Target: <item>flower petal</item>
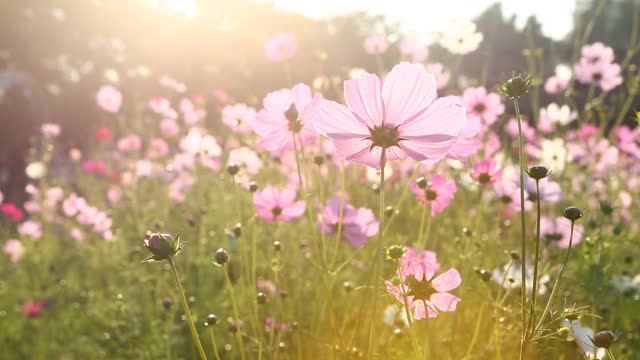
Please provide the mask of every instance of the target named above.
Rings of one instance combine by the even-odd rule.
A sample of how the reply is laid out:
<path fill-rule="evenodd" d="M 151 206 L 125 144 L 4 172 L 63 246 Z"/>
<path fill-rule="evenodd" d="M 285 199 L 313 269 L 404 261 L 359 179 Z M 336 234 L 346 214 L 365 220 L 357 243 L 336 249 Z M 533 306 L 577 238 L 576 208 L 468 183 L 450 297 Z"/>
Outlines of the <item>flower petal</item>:
<path fill-rule="evenodd" d="M 418 65 L 402 62 L 393 68 L 384 81 L 382 89 L 382 95 L 384 110 L 384 122 L 388 125 L 395 126 L 411 119 L 424 110 L 431 104 L 436 97 L 437 84 L 434 76 L 426 72 L 425 68 Z"/>
<path fill-rule="evenodd" d="M 313 118 L 312 123 L 317 132 L 326 136 L 329 133 L 344 133 L 357 134 L 365 137 L 371 135 L 367 127 L 355 118 L 355 117 L 348 108 L 335 102 L 323 99 L 320 100 L 318 113 Z"/>
<path fill-rule="evenodd" d="M 432 281 L 432 285 L 434 289 L 440 292 L 444 292 L 449 291 L 458 287 L 461 283 L 461 277 L 459 273 L 455 268 L 451 268 L 446 272 L 438 276 Z"/>
<path fill-rule="evenodd" d="M 449 293 L 442 292 L 440 293 L 436 293 L 430 296 L 430 301 L 441 311 L 454 311 L 456 308 L 458 301 L 459 303 L 461 299 Z"/>
<path fill-rule="evenodd" d="M 377 75 L 366 73 L 356 79 L 344 81 L 344 94 L 347 105 L 359 121 L 369 128 L 382 125 L 383 119 L 383 105 L 381 95 L 381 82 Z"/>

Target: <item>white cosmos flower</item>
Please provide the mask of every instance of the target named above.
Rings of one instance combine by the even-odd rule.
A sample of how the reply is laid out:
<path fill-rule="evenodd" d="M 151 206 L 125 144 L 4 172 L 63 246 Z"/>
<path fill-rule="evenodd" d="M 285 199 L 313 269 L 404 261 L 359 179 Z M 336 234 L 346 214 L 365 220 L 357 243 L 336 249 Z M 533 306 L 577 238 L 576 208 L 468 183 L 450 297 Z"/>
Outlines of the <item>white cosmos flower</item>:
<path fill-rule="evenodd" d="M 507 289 L 511 288 L 513 289 L 522 287 L 521 267 L 520 263 L 512 262 L 501 267 L 495 268 L 492 273 L 492 280 L 502 287 Z M 526 280 L 526 285 L 528 292 L 532 291 L 534 279 L 533 277 L 534 273 L 534 267 L 528 264 L 525 266 Z M 547 284 L 550 280 L 550 276 L 545 274 L 546 275 L 539 275 L 538 295 L 544 295 L 547 291 Z"/>
<path fill-rule="evenodd" d="M 237 165 L 248 174 L 253 175 L 257 174 L 260 170 L 262 166 L 262 162 L 256 153 L 252 150 L 246 147 L 242 147 L 232 150 L 229 154 L 228 163 Z"/>
<path fill-rule="evenodd" d="M 551 122 L 555 124 L 559 124 L 565 126 L 572 122 L 572 121 L 576 119 L 577 115 L 575 111 L 572 112 L 569 106 L 565 104 L 561 106 L 555 103 L 551 103 L 545 108 L 541 109 L 540 113 L 540 117 L 547 117 Z"/>
<path fill-rule="evenodd" d="M 555 138 L 557 139 L 549 140 L 546 139 L 541 142 L 541 151 L 540 158 L 543 164 L 548 167 L 554 171 L 561 171 L 565 168 L 567 157 L 567 149 L 563 140 L 559 138 Z"/>
<path fill-rule="evenodd" d="M 608 282 L 615 290 L 621 294 L 627 294 L 632 293 L 630 294 L 636 293 L 640 291 L 640 273 L 633 278 L 627 275 L 615 276 Z"/>
<path fill-rule="evenodd" d="M 41 179 L 46 173 L 46 167 L 44 163 L 38 161 L 28 164 L 25 170 L 26 175 L 31 179 L 38 180 L 36 179 Z"/>
<path fill-rule="evenodd" d="M 378 184 L 380 181 L 381 172 L 380 171 L 370 167 L 367 167 L 366 172 L 366 179 L 367 179 L 369 183 Z M 387 163 L 385 166 L 385 176 L 384 181 L 388 180 L 393 174 L 393 168 Z"/>
<path fill-rule="evenodd" d="M 396 304 L 393 304 L 386 307 L 384 311 L 383 319 L 384 323 L 388 325 L 394 327 L 399 325 L 397 324 L 403 324 L 407 328 L 409 327 L 409 323 L 406 314 L 406 312 L 403 307 Z"/>
<path fill-rule="evenodd" d="M 439 40 L 439 44 L 453 54 L 463 55 L 475 51 L 479 46 L 483 39 L 483 34 L 479 32 L 476 32 L 476 27 L 475 23 L 468 21 L 454 21 L 447 30 L 443 32 Z"/>

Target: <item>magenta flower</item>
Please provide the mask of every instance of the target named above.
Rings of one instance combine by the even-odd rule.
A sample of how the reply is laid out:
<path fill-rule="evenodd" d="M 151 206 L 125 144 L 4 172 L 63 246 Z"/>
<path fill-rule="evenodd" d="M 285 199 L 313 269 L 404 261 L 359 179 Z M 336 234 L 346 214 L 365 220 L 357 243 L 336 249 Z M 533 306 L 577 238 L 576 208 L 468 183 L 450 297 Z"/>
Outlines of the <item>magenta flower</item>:
<path fill-rule="evenodd" d="M 22 313 L 24 317 L 31 318 L 36 318 L 40 315 L 42 307 L 41 303 L 38 302 L 34 300 L 29 300 L 23 305 L 22 309 Z"/>
<path fill-rule="evenodd" d="M 431 262 L 423 260 L 411 261 L 406 267 L 399 269 L 397 273 L 400 282 L 397 286 L 391 281 L 386 281 L 387 291 L 395 297 L 399 301 L 404 304 L 405 296 L 409 308 L 412 312 L 415 320 L 426 318 L 434 318 L 438 316 L 439 311 L 448 312 L 454 311 L 460 299 L 448 292 L 458 287 L 461 283 L 461 278 L 459 273 L 454 267 L 436 277 L 434 277 L 436 271 L 434 266 Z"/>
<path fill-rule="evenodd" d="M 109 112 L 114 113 L 118 112 L 122 104 L 122 95 L 118 89 L 110 85 L 103 85 L 98 91 L 96 95 L 96 100 L 98 105 L 105 111 Z"/>
<path fill-rule="evenodd" d="M 5 242 L 3 249 L 4 253 L 8 255 L 11 261 L 14 263 L 18 262 L 22 257 L 25 251 L 24 247 L 20 241 L 14 239 L 10 239 Z"/>
<path fill-rule="evenodd" d="M 289 221 L 302 216 L 305 210 L 305 200 L 295 201 L 296 194 L 294 191 L 287 189 L 281 191 L 269 186 L 263 190 L 255 192 L 253 196 L 254 204 L 257 213 L 260 218 L 269 222 L 278 221 Z"/>
<path fill-rule="evenodd" d="M 19 221 L 23 219 L 24 215 L 23 211 L 19 208 L 13 203 L 4 203 L 0 205 L 0 212 L 5 216 L 14 221 Z"/>
<path fill-rule="evenodd" d="M 500 94 L 494 93 L 490 93 L 483 87 L 477 87 L 473 88 L 467 88 L 463 93 L 463 101 L 468 115 L 474 115 L 480 118 L 485 125 L 489 126 L 493 124 L 501 114 L 505 112 L 505 107 L 501 100 Z"/>
<path fill-rule="evenodd" d="M 400 63 L 393 68 L 383 83 L 376 75 L 367 73 L 357 79 L 345 81 L 344 90 L 347 107 L 328 100 L 320 100 L 320 108 L 314 120 L 314 125 L 318 132 L 330 138 L 334 145 L 337 154 L 348 161 L 360 163 L 379 169 L 381 161 L 401 159 L 409 157 L 431 165 L 443 158 L 455 144 L 466 122 L 464 110 L 455 97 L 437 98 L 435 78 L 420 66 L 407 63 Z"/>
<path fill-rule="evenodd" d="M 479 162 L 475 165 L 471 174 L 471 177 L 476 181 L 482 185 L 488 185 L 494 183 L 501 178 L 503 170 L 499 168 L 497 162 L 492 159 L 484 159 Z"/>
<path fill-rule="evenodd" d="M 457 190 L 456 182 L 452 180 L 446 181 L 443 176 L 433 175 L 428 182 L 426 188 L 420 188 L 416 181 L 411 184 L 411 189 L 419 202 L 429 206 L 432 217 L 433 216 L 443 211 L 448 206 Z"/>
<path fill-rule="evenodd" d="M 343 208 L 341 238 L 351 244 L 354 248 L 358 248 L 364 245 L 369 238 L 378 234 L 379 228 L 379 223 L 374 214 L 369 208 L 357 208 L 345 202 Z M 332 198 L 327 202 L 327 206 L 323 208 L 317 219 L 316 224 L 320 232 L 331 235 L 336 233 L 339 225 L 340 215 L 340 209 L 342 200 L 338 198 Z"/>
<path fill-rule="evenodd" d="M 555 220 L 547 217 L 542 217 L 540 223 L 541 233 L 541 237 L 547 240 L 554 246 L 563 249 L 568 249 L 571 232 L 571 221 L 563 217 L 557 217 Z M 572 246 L 579 244 L 582 240 L 584 229 L 582 225 L 578 224 L 574 224 L 574 229 Z"/>
<path fill-rule="evenodd" d="M 253 130 L 253 125 L 255 121 L 256 110 L 244 104 L 240 103 L 238 104 L 225 106 L 222 111 L 222 122 L 226 125 L 234 132 L 242 134 L 246 134 Z"/>
<path fill-rule="evenodd" d="M 265 44 L 265 52 L 267 57 L 272 61 L 276 62 L 280 62 L 288 60 L 293 57 L 296 51 L 296 40 L 293 34 L 289 33 L 281 33 L 276 34 L 267 40 Z"/>
<path fill-rule="evenodd" d="M 263 101 L 264 108 L 257 114 L 254 129 L 259 136 L 259 144 L 277 156 L 286 151 L 291 151 L 309 143 L 318 136 L 311 123 L 311 119 L 315 116 L 321 95 L 317 94 L 312 98 L 311 90 L 307 85 L 298 84 L 290 89 L 283 89 L 267 94 Z"/>
<path fill-rule="evenodd" d="M 367 53 L 373 55 L 377 55 L 385 53 L 389 47 L 389 43 L 385 35 L 372 35 L 365 38 L 363 45 L 364 48 Z"/>
<path fill-rule="evenodd" d="M 582 56 L 578 63 L 574 65 L 574 70 L 578 81 L 583 84 L 593 84 L 598 86 L 604 91 L 609 91 L 622 84 L 623 80 L 621 74 L 621 69 L 620 65 L 613 63 L 615 55 L 612 48 L 598 42 L 592 44 L 583 46 L 581 53 Z"/>
<path fill-rule="evenodd" d="M 119 139 L 117 143 L 117 147 L 119 151 L 124 152 L 134 152 L 140 150 L 142 145 L 142 141 L 139 135 L 131 134 L 126 136 Z"/>

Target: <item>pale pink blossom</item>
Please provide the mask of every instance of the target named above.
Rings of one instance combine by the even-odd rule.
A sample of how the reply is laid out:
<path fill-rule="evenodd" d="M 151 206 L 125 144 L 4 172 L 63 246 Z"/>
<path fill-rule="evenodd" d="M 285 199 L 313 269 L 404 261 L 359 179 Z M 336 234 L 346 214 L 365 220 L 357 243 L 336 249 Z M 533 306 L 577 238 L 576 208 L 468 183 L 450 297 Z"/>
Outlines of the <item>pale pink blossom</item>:
<path fill-rule="evenodd" d="M 292 58 L 295 54 L 297 45 L 296 40 L 293 34 L 289 33 L 285 33 L 281 32 L 276 34 L 267 40 L 265 44 L 265 52 L 268 59 L 275 62 L 280 62 L 288 60 Z"/>
<path fill-rule="evenodd" d="M 379 169 L 382 161 L 410 158 L 429 164 L 435 163 L 444 157 L 455 144 L 467 121 L 464 113 L 464 109 L 455 97 L 437 98 L 435 77 L 425 71 L 424 67 L 407 63 L 400 63 L 394 67 L 383 82 L 376 75 L 366 73 L 357 79 L 345 81 L 344 85 L 347 107 L 329 100 L 322 100 L 314 124 L 318 132 L 330 138 L 334 145 L 338 155 L 348 161 L 360 163 Z"/>
<path fill-rule="evenodd" d="M 364 48 L 367 53 L 373 55 L 377 55 L 385 53 L 389 47 L 389 43 L 385 35 L 372 35 L 365 38 L 363 45 Z"/>
<path fill-rule="evenodd" d="M 260 218 L 269 222 L 278 221 L 289 221 L 302 216 L 305 210 L 305 201 L 301 200 L 295 201 L 296 193 L 290 189 L 286 189 L 281 191 L 267 185 L 262 191 L 258 191 L 253 194 L 254 205 L 257 213 Z"/>
<path fill-rule="evenodd" d="M 139 151 L 142 145 L 142 141 L 139 135 L 131 134 L 126 136 L 119 139 L 117 145 L 118 150 L 124 153 L 131 152 Z"/>
<path fill-rule="evenodd" d="M 176 136 L 179 132 L 180 128 L 176 120 L 171 118 L 164 118 L 160 123 L 160 130 L 163 136 L 169 138 Z"/>
<path fill-rule="evenodd" d="M 447 180 L 443 177 L 439 175 L 433 175 L 427 182 L 426 187 L 421 188 L 415 180 L 411 185 L 411 189 L 419 202 L 427 206 L 429 206 L 431 215 L 433 216 L 443 211 L 449 204 L 453 198 L 457 188 L 455 181 L 451 180 Z"/>
<path fill-rule="evenodd" d="M 503 170 L 499 167 L 497 162 L 493 159 L 485 159 L 475 164 L 471 177 L 482 185 L 489 185 L 494 183 L 501 178 Z"/>
<path fill-rule="evenodd" d="M 505 106 L 502 102 L 499 94 L 487 91 L 487 89 L 483 87 L 468 87 L 463 93 L 462 97 L 467 114 L 476 116 L 480 118 L 484 124 L 488 126 L 492 125 L 505 110 Z"/>
<path fill-rule="evenodd" d="M 58 136 L 60 134 L 61 130 L 60 125 L 53 123 L 46 123 L 41 125 L 41 132 L 44 137 L 50 138 L 54 138 Z"/>
<path fill-rule="evenodd" d="M 118 89 L 111 85 L 103 85 L 98 91 L 96 95 L 96 100 L 98 105 L 105 111 L 112 113 L 118 112 L 122 104 L 122 95 Z"/>
<path fill-rule="evenodd" d="M 14 263 L 18 262 L 23 256 L 25 251 L 24 247 L 20 241 L 15 239 L 11 239 L 6 241 L 3 247 L 4 253 L 8 255 L 11 261 Z"/>
<path fill-rule="evenodd" d="M 251 132 L 253 129 L 253 125 L 255 122 L 256 110 L 250 107 L 245 104 L 239 103 L 237 104 L 225 106 L 222 111 L 222 121 L 234 132 L 244 134 Z"/>
<path fill-rule="evenodd" d="M 436 78 L 437 88 L 438 90 L 442 89 L 446 87 L 449 81 L 450 73 L 446 71 L 443 64 L 439 63 L 432 63 L 425 66 L 426 71 L 431 74 Z"/>
<path fill-rule="evenodd" d="M 402 55 L 404 55 L 408 57 L 410 61 L 415 62 L 422 62 L 427 59 L 428 53 L 428 48 L 422 43 L 414 39 L 410 38 L 405 38 L 399 43 L 398 47 Z"/>
<path fill-rule="evenodd" d="M 357 208 L 338 198 L 331 198 L 327 204 L 318 215 L 316 222 L 317 227 L 320 232 L 328 235 L 332 235 L 336 233 L 339 226 L 341 210 L 342 206 L 342 215 L 341 238 L 356 248 L 363 246 L 369 238 L 376 235 L 379 230 L 379 223 L 372 211 L 367 208 Z"/>

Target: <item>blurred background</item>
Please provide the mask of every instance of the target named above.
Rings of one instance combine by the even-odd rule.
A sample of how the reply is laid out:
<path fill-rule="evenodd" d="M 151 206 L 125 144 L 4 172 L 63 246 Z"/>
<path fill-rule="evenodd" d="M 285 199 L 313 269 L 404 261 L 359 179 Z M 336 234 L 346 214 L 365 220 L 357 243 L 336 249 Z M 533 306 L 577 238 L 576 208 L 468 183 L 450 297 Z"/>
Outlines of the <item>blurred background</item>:
<path fill-rule="evenodd" d="M 26 180 L 24 170 L 29 148 L 38 143 L 37 130 L 43 122 L 61 123 L 63 151 L 76 147 L 83 149 L 92 142 L 94 129 L 111 121 L 95 103 L 96 89 L 105 84 L 112 84 L 122 92 L 125 100 L 120 116 L 135 116 L 134 104 L 144 104 L 150 96 L 163 95 L 160 80 L 170 78 L 186 86 L 185 94 L 199 96 L 214 110 L 222 102 L 243 101 L 257 106 L 265 93 L 287 85 L 282 67 L 269 61 L 265 55 L 264 41 L 278 32 L 292 32 L 297 40 L 297 53 L 288 66 L 295 82 L 311 83 L 320 76 L 346 76 L 353 67 L 376 71 L 376 58 L 366 53 L 362 45 L 365 36 L 384 33 L 392 43 L 409 35 L 429 45 L 428 62 L 452 63 L 451 55 L 434 41 L 453 19 L 473 20 L 484 37 L 479 49 L 463 58 L 457 71 L 465 78 L 492 86 L 513 71 L 527 72 L 527 58 L 533 49 L 543 54 L 541 67 L 545 76 L 552 75 L 558 64 L 571 64 L 575 50 L 572 43 L 580 28 L 599 11 L 599 15 L 593 25 L 590 41 L 601 41 L 615 49 L 617 59 L 623 58 L 637 21 L 638 0 L 563 0 L 528 2 L 517 0 L 380 1 L 228 0 L 1 0 L 0 43 L 0 188 L 9 199 L 20 202 Z M 393 46 L 382 58 L 387 67 L 399 56 Z M 219 112 L 209 110 L 208 117 L 219 117 Z"/>

